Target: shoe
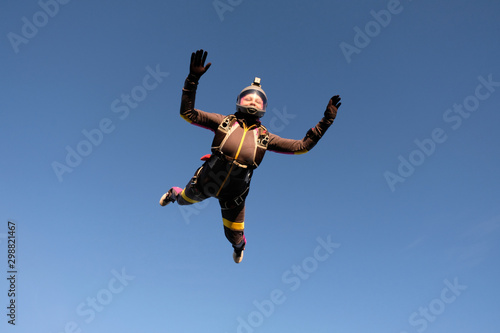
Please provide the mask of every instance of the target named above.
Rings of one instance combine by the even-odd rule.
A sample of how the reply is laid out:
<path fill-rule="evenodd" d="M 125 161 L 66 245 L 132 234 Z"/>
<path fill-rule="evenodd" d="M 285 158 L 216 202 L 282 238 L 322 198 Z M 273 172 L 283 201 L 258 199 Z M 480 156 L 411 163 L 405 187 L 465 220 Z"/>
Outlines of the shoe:
<path fill-rule="evenodd" d="M 243 258 L 243 252 L 244 252 L 242 249 L 241 252 L 240 250 L 238 254 L 235 250 L 233 253 L 233 258 L 234 262 L 238 264 L 239 263 L 241 263 Z"/>
<path fill-rule="evenodd" d="M 173 202 L 170 197 L 170 191 L 166 193 L 161 197 L 159 203 L 161 206 L 165 206 L 172 202 Z"/>
<path fill-rule="evenodd" d="M 162 196 L 159 202 L 161 206 L 165 206 L 171 203 L 176 201 L 175 197 L 182 191 L 182 189 L 173 187 L 175 188 L 172 188 L 166 193 Z"/>

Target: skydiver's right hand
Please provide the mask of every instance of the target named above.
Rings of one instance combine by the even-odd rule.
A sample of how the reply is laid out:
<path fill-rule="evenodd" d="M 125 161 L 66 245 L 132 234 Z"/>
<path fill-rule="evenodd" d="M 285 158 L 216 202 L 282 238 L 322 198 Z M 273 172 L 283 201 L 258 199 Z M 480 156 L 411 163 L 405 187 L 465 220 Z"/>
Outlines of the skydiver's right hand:
<path fill-rule="evenodd" d="M 192 76 L 197 80 L 210 68 L 211 64 L 212 63 L 209 63 L 205 65 L 206 57 L 207 59 L 208 52 L 203 50 L 204 49 L 200 49 L 195 52 L 193 52 L 191 56 L 190 67 L 190 76 Z"/>

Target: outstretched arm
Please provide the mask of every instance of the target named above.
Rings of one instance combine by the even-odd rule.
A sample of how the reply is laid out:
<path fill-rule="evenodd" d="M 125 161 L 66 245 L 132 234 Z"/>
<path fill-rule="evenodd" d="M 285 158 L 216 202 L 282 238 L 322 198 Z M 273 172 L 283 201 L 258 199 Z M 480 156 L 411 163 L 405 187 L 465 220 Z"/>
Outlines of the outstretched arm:
<path fill-rule="evenodd" d="M 269 150 L 281 153 L 296 154 L 301 154 L 310 151 L 318 142 L 333 122 L 336 117 L 338 109 L 341 105 L 339 96 L 335 95 L 330 100 L 324 113 L 323 117 L 316 126 L 308 130 L 305 137 L 301 140 L 286 139 L 270 133 L 268 148 Z"/>
<path fill-rule="evenodd" d="M 195 103 L 196 91 L 199 80 L 204 73 L 210 68 L 211 63 L 205 64 L 208 52 L 201 50 L 192 53 L 190 63 L 190 71 L 188 76 L 185 81 L 182 93 L 180 112 L 181 117 L 190 123 L 204 127 L 215 131 L 222 120 L 223 120 L 224 116 L 218 114 L 205 112 L 194 108 Z"/>

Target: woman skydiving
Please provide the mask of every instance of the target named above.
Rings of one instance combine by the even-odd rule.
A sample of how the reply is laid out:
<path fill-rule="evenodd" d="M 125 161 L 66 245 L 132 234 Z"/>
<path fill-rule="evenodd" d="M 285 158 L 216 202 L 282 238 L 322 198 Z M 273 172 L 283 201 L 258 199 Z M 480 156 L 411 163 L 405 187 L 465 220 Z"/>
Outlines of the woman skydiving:
<path fill-rule="evenodd" d="M 210 155 L 202 157 L 204 163 L 195 173 L 185 188 L 173 187 L 160 198 L 160 205 L 164 206 L 175 201 L 181 205 L 190 205 L 212 197 L 218 198 L 220 204 L 225 236 L 233 246 L 233 258 L 236 263 L 241 263 L 246 243 L 244 232 L 245 210 L 245 199 L 248 194 L 253 171 L 258 167 L 267 151 L 291 154 L 301 154 L 310 151 L 317 143 L 333 122 L 341 103 L 338 95 L 332 97 L 328 103 L 323 117 L 314 128 L 309 129 L 302 140 L 285 139 L 271 133 L 259 121 L 265 114 L 267 106 L 267 97 L 260 84 L 260 79 L 256 77 L 252 84 L 241 91 L 237 98 L 235 114 L 226 115 L 202 111 L 194 107 L 197 86 L 200 78 L 210 67 L 211 63 L 205 64 L 208 52 L 199 50 L 191 54 L 190 71 L 183 88 L 180 112 L 181 117 L 190 123 L 206 128 L 214 132 Z"/>

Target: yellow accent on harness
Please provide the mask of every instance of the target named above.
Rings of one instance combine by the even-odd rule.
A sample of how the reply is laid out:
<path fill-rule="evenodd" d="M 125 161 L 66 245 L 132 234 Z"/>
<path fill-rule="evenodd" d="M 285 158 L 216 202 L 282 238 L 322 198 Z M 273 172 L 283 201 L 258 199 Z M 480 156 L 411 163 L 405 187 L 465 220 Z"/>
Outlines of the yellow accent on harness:
<path fill-rule="evenodd" d="M 224 180 L 216 194 L 216 198 L 217 197 L 225 184 L 228 179 L 231 172 L 234 166 L 234 164 L 232 164 Z"/>
<path fill-rule="evenodd" d="M 244 132 L 237 151 L 234 158 L 235 162 L 238 157 L 241 150 L 247 133 L 253 127 L 257 125 L 252 125 L 249 127 L 248 128 L 244 122 L 243 125 Z M 217 197 L 228 179 L 232 170 L 234 166 L 234 164 L 232 164 L 224 180 L 217 193 L 216 192 L 216 197 Z"/>
<path fill-rule="evenodd" d="M 192 204 L 199 202 L 201 201 L 194 200 L 188 197 L 185 193 L 185 188 L 181 193 L 182 198 L 186 201 Z"/>
<path fill-rule="evenodd" d="M 247 125 L 243 123 L 244 128 L 244 132 L 239 146 L 234 158 L 234 160 L 237 160 L 238 157 L 243 145 L 245 139 L 247 132 L 253 127 L 257 125 L 252 125 L 249 127 L 245 126 Z"/>
<path fill-rule="evenodd" d="M 232 230 L 241 231 L 245 230 L 244 229 L 244 222 L 233 222 L 223 218 L 223 225 Z"/>

